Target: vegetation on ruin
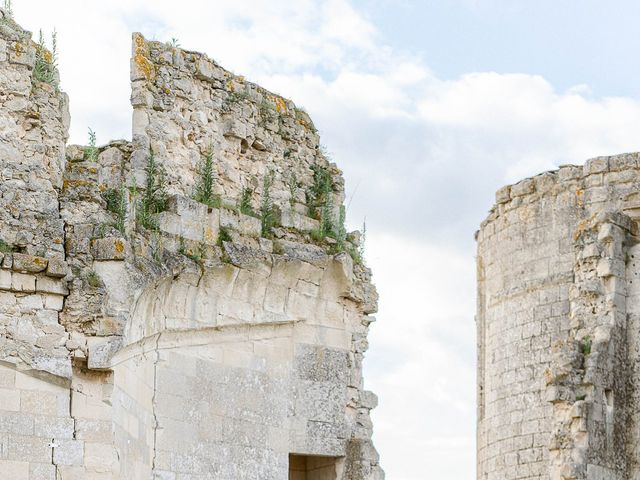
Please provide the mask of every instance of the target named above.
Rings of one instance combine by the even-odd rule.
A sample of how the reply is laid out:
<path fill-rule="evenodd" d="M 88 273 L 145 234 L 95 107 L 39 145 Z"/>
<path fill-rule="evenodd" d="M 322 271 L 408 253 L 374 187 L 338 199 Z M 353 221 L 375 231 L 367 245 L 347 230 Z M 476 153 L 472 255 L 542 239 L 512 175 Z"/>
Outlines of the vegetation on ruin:
<path fill-rule="evenodd" d="M 33 71 L 33 78 L 38 81 L 46 83 L 58 88 L 57 67 L 58 52 L 57 47 L 57 32 L 54 30 L 52 34 L 51 47 L 50 51 L 47 47 L 42 30 L 39 31 L 39 39 L 36 44 L 35 61 Z"/>
<path fill-rule="evenodd" d="M 217 246 L 222 247 L 223 247 L 223 242 L 231 242 L 232 240 L 231 234 L 227 228 L 220 226 L 217 241 Z"/>
<path fill-rule="evenodd" d="M 214 193 L 214 185 L 215 179 L 213 159 L 213 147 L 209 146 L 208 150 L 201 158 L 197 166 L 197 178 L 193 199 L 208 206 L 210 208 L 220 208 L 221 204 L 221 200 L 220 196 Z"/>
<path fill-rule="evenodd" d="M 287 181 L 287 186 L 289 190 L 290 195 L 289 200 L 290 207 L 293 208 L 295 204 L 296 199 L 295 198 L 297 192 L 298 186 L 297 176 L 296 176 L 295 172 L 291 172 Z"/>
<path fill-rule="evenodd" d="M 582 339 L 581 347 L 581 351 L 584 356 L 590 355 L 592 346 L 592 342 L 591 337 L 587 336 Z"/>
<path fill-rule="evenodd" d="M 88 145 L 84 149 L 84 159 L 95 163 L 98 159 L 99 150 L 97 146 L 97 142 L 95 130 L 94 132 L 90 126 L 88 129 Z"/>
<path fill-rule="evenodd" d="M 346 244 L 346 250 L 356 264 L 364 265 L 365 246 L 366 236 L 366 221 L 362 224 L 362 229 L 356 246 L 351 243 Z"/>
<path fill-rule="evenodd" d="M 0 253 L 11 253 L 15 251 L 15 247 L 11 245 L 5 241 L 1 239 L 0 240 Z"/>
<path fill-rule="evenodd" d="M 254 189 L 248 186 L 243 185 L 238 203 L 238 208 L 239 212 L 243 214 L 252 216 L 256 216 L 256 213 L 253 208 L 251 202 L 252 196 L 254 192 Z"/>
<path fill-rule="evenodd" d="M 154 152 L 150 148 L 149 155 L 145 169 L 146 176 L 145 189 L 141 197 L 136 204 L 136 221 L 145 228 L 151 230 L 157 230 L 158 226 L 156 216 L 156 214 L 166 210 L 167 199 L 166 186 L 166 176 L 163 168 L 156 162 Z"/>
<path fill-rule="evenodd" d="M 274 172 L 270 170 L 264 177 L 263 182 L 262 198 L 260 210 L 261 230 L 262 237 L 267 238 L 271 238 L 272 234 L 272 229 L 275 225 L 275 217 L 271 193 L 271 189 L 273 185 L 274 177 Z"/>
<path fill-rule="evenodd" d="M 87 273 L 86 277 L 86 281 L 88 285 L 95 288 L 99 288 L 102 284 L 101 280 L 98 274 L 93 270 L 92 270 Z"/>
<path fill-rule="evenodd" d="M 102 193 L 102 196 L 106 203 L 107 210 L 115 214 L 116 221 L 115 224 L 115 228 L 121 233 L 125 235 L 127 204 L 127 189 L 122 185 L 120 188 L 111 188 Z"/>

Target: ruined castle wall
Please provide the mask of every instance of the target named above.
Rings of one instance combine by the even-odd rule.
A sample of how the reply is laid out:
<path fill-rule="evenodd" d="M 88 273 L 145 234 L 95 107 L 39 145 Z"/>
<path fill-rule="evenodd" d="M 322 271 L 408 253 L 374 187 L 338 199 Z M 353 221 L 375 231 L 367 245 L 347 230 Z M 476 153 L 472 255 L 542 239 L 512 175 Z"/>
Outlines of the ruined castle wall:
<path fill-rule="evenodd" d="M 243 186 L 254 189 L 253 204 L 258 209 L 264 176 L 271 170 L 275 175 L 272 195 L 275 205 L 285 212 L 285 225 L 310 230 L 317 224 L 308 217 L 304 189 L 312 184 L 312 165 L 330 166 L 320 146 L 318 134 L 309 116 L 290 101 L 225 70 L 203 54 L 172 47 L 162 42 L 147 41 L 139 34 L 134 34 L 132 68 L 133 141 L 135 150 L 132 160 L 133 173 L 138 182 L 142 180 L 149 147 L 153 150 L 159 162 L 166 166 L 171 192 L 190 196 L 194 190 L 198 161 L 212 148 L 217 178 L 216 192 L 226 201 L 236 203 Z M 342 180 L 335 165 L 331 165 L 336 188 L 334 206 L 340 206 L 344 200 Z"/>
<path fill-rule="evenodd" d="M 205 56 L 134 36 L 132 67 L 133 141 L 110 142 L 89 156 L 85 147 L 65 146 L 68 124 L 66 96 L 53 84 L 33 80 L 34 44 L 13 20 L 2 17 L 0 26 L 0 121 L 0 147 L 3 182 L 0 186 L 0 238 L 4 252 L 0 253 L 0 471 L 15 480 L 218 479 L 283 478 L 321 464 L 324 477 L 339 480 L 382 480 L 384 476 L 371 436 L 370 410 L 376 406 L 376 395 L 363 389 L 362 364 L 378 298 L 368 269 L 357 260 L 357 233 L 338 240 L 309 234 L 320 225 L 308 207 L 308 194 L 317 166 L 329 174 L 334 221 L 345 195 L 340 171 L 322 153 L 312 120 L 292 103 L 220 68 Z M 167 207 L 144 224 L 137 215 L 147 178 L 146 167 L 151 151 L 167 175 Z M 236 205 L 242 188 L 252 188 L 252 208 L 257 211 L 264 198 L 263 180 L 272 171 L 275 226 L 265 232 L 258 215 L 241 213 Z M 212 150 L 219 205 L 205 205 L 193 199 L 199 160 Z M 107 202 L 118 194 L 117 208 Z"/>
<path fill-rule="evenodd" d="M 636 307 L 629 286 L 638 269 L 628 262 L 635 241 L 637 193 L 640 176 L 637 153 L 589 160 L 584 167 L 565 166 L 500 190 L 496 197 L 497 203 L 478 233 L 478 338 L 479 346 L 478 479 L 553 478 L 635 478 L 627 466 L 638 461 L 624 453 L 631 444 L 628 423 L 635 416 L 628 395 L 637 385 L 626 374 L 636 361 L 633 355 L 635 333 L 627 323 L 627 312 L 631 321 Z"/>
<path fill-rule="evenodd" d="M 60 217 L 58 196 L 64 167 L 64 148 L 69 120 L 66 96 L 50 85 L 34 80 L 33 73 L 36 47 L 29 34 L 9 20 L 3 20 L 0 29 L 0 191 L 0 318 L 0 357 L 13 356 L 38 369 L 69 377 L 71 369 L 65 346 L 68 336 L 57 320 L 63 305 L 63 298 L 67 291 L 65 283 L 60 279 L 67 274 L 64 259 L 64 227 Z M 0 11 L 0 20 L 5 14 Z"/>
<path fill-rule="evenodd" d="M 159 475 L 181 474 L 200 475 L 215 473 L 215 478 L 252 478 L 253 472 L 261 472 L 261 478 L 287 478 L 289 453 L 338 457 L 345 457 L 349 444 L 354 441 L 368 442 L 369 410 L 375 406 L 375 396 L 362 391 L 361 354 L 364 346 L 353 349 L 352 342 L 363 342 L 368 321 L 350 299 L 349 264 L 333 261 L 310 264 L 296 259 L 244 270 L 227 265 L 200 277 L 189 274 L 175 280 L 164 280 L 141 296 L 124 342 L 126 346 L 112 359 L 116 389 L 152 382 L 152 388 L 140 390 L 126 400 L 136 406 L 126 408 L 137 419 L 154 418 L 155 426 L 141 420 L 136 425 L 136 432 L 145 432 L 144 436 L 125 435 L 127 449 L 122 464 L 152 469 Z M 149 371 L 134 382 L 129 376 L 134 364 Z M 336 462 L 336 479 L 346 475 L 344 462 Z M 153 458 L 145 456 L 152 435 Z M 336 303 L 336 295 L 346 297 Z"/>

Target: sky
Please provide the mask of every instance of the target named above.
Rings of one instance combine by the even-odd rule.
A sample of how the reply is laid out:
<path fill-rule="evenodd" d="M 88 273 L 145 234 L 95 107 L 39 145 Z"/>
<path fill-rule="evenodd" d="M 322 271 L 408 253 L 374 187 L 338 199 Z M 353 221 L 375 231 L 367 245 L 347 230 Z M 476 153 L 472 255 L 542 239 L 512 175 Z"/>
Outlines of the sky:
<path fill-rule="evenodd" d="M 371 329 L 364 384 L 379 395 L 380 405 L 373 413 L 376 445 L 389 480 L 458 480 L 475 478 L 475 267 L 473 234 L 492 205 L 495 191 L 503 185 L 566 163 L 579 164 L 592 157 L 637 150 L 640 136 L 640 94 L 637 23 L 640 3 L 633 0 L 394 0 L 181 0 L 64 0 L 13 0 L 16 19 L 29 30 L 58 31 L 62 88 L 71 95 L 71 142 L 85 143 L 88 126 L 97 131 L 99 142 L 130 137 L 129 77 L 130 33 L 135 30 L 160 41 L 176 38 L 184 48 L 206 52 L 221 65 L 291 99 L 309 111 L 322 136 L 322 142 L 345 173 L 349 198 L 348 221 L 356 229 L 367 218 L 366 258 L 380 293 L 380 310 Z"/>

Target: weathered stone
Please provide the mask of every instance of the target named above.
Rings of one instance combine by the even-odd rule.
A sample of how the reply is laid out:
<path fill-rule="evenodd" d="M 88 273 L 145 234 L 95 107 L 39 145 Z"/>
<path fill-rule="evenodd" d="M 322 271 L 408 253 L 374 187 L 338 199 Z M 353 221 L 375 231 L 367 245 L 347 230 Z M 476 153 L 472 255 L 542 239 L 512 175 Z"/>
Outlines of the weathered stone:
<path fill-rule="evenodd" d="M 48 261 L 46 258 L 18 253 L 14 253 L 13 256 L 12 270 L 23 273 L 36 273 L 44 271 L 47 267 Z"/>
<path fill-rule="evenodd" d="M 61 278 L 66 276 L 68 272 L 68 266 L 64 259 L 59 257 L 54 257 L 49 259 L 46 272 L 47 275 L 56 278 Z"/>
<path fill-rule="evenodd" d="M 118 237 L 110 237 L 106 238 L 102 238 L 94 239 L 91 243 L 91 250 L 93 257 L 97 260 L 122 260 L 125 258 L 127 246 L 126 240 Z"/>
<path fill-rule="evenodd" d="M 298 473 L 318 478 L 382 479 L 378 456 L 371 442 L 374 396 L 363 391 L 362 364 L 368 345 L 366 333 L 377 296 L 368 270 L 352 262 L 348 254 L 328 255 L 338 245 L 334 239 L 310 246 L 308 230 L 316 229 L 319 223 L 305 216 L 308 197 L 320 169 L 330 181 L 335 216 L 345 197 L 341 172 L 323 154 L 311 119 L 293 103 L 223 69 L 205 56 L 133 34 L 131 70 L 132 141 L 114 141 L 102 146 L 65 146 L 69 126 L 68 99 L 56 83 L 34 81 L 32 69 L 36 47 L 12 21 L 0 22 L 0 122 L 4 127 L 0 155 L 4 161 L 0 186 L 0 222 L 3 226 L 0 278 L 0 477 L 34 479 L 221 478 L 286 478 Z M 358 236 L 352 234 L 345 248 L 356 246 Z M 263 232 L 261 218 L 274 224 Z M 606 331 L 593 338 L 605 343 Z"/>

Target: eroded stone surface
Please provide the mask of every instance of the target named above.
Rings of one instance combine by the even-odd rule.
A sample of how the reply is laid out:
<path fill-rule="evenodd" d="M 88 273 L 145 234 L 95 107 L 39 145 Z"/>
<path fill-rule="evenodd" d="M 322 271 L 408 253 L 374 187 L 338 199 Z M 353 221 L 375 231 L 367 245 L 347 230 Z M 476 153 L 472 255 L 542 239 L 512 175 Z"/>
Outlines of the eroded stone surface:
<path fill-rule="evenodd" d="M 117 141 L 98 148 L 93 156 L 83 146 L 65 146 L 69 121 L 64 92 L 32 78 L 36 48 L 29 35 L 7 18 L 0 26 L 0 154 L 2 182 L 0 191 L 0 473 L 16 479 L 283 479 L 289 477 L 290 457 L 321 468 L 325 479 L 376 480 L 384 477 L 371 437 L 370 410 L 378 404 L 375 395 L 363 390 L 362 367 L 368 329 L 378 299 L 367 268 L 351 259 L 358 246 L 342 237 L 329 243 L 310 231 L 320 229 L 319 211 L 312 212 L 309 194 L 317 167 L 328 176 L 326 214 L 337 220 L 345 192 L 340 171 L 323 155 L 312 120 L 292 103 L 222 69 L 206 56 L 133 36 L 132 68 L 133 142 Z M 166 176 L 164 211 L 140 218 L 151 150 Z M 213 151 L 215 205 L 194 201 L 201 159 Z M 264 227 L 260 212 L 267 196 L 274 226 Z M 243 189 L 249 204 L 239 209 Z"/>
<path fill-rule="evenodd" d="M 638 361 L 637 288 L 640 263 L 636 262 L 638 235 L 637 191 L 640 186 L 639 155 L 635 153 L 591 159 L 583 167 L 567 166 L 498 190 L 495 206 L 478 233 L 478 473 L 478 479 L 633 479 L 638 477 Z"/>

